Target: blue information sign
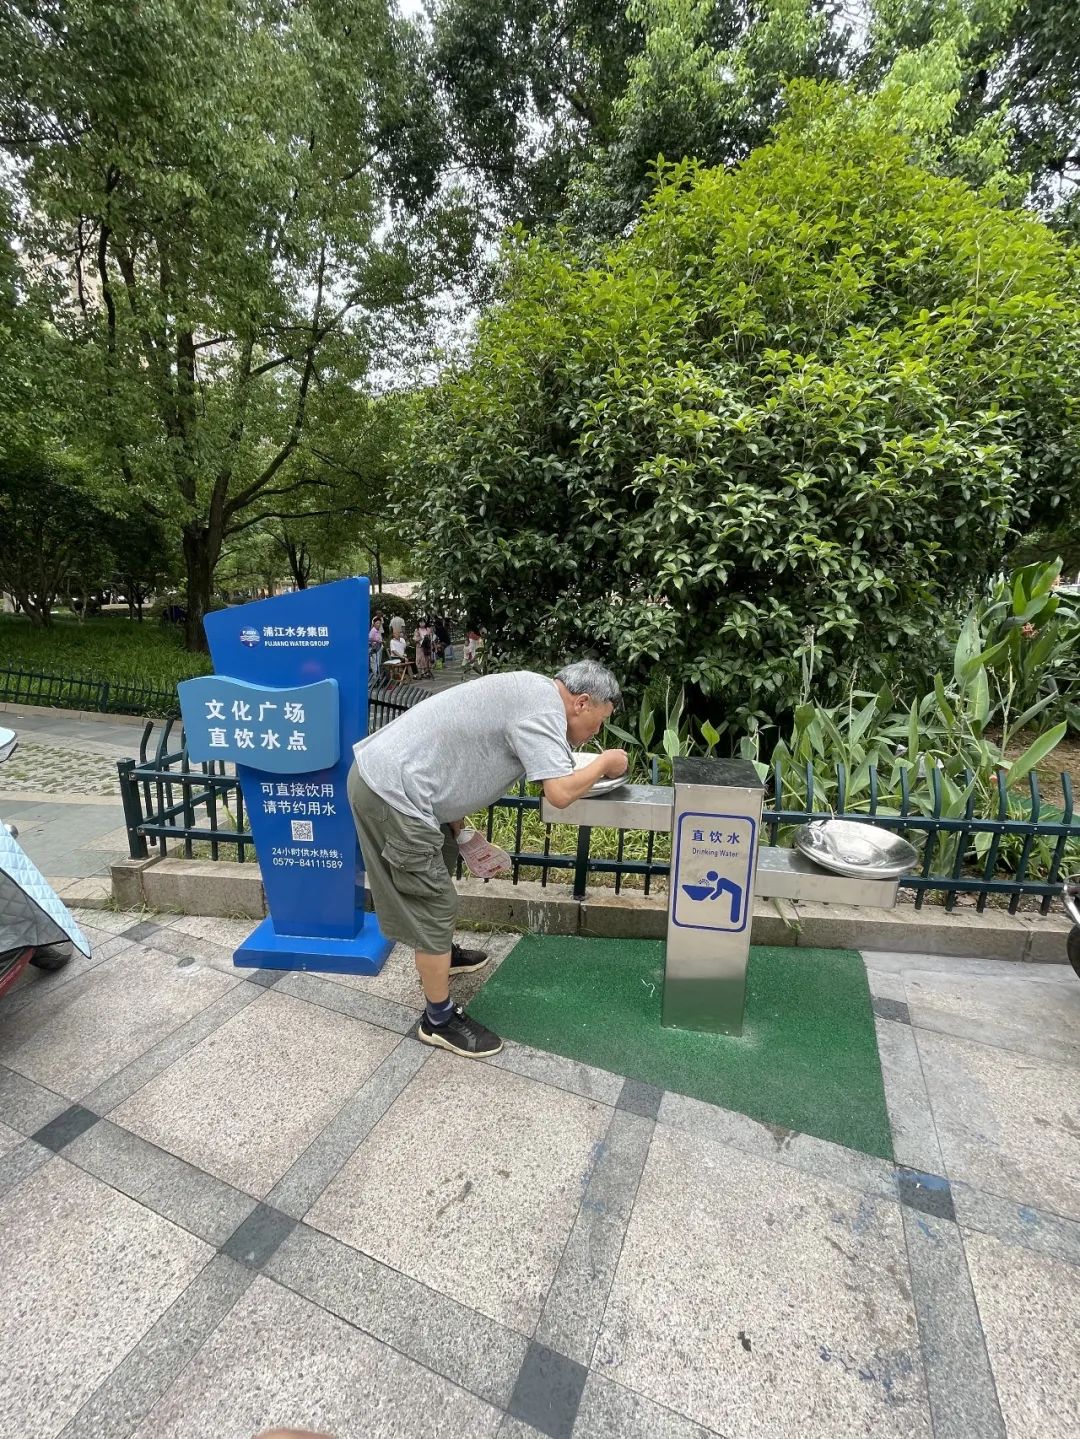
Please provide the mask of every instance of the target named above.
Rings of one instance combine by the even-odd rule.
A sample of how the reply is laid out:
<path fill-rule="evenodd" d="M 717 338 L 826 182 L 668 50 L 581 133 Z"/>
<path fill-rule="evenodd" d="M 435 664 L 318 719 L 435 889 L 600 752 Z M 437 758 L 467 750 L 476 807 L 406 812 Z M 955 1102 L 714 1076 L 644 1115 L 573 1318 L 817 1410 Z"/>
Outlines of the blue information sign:
<path fill-rule="evenodd" d="M 373 974 L 379 972 L 391 946 L 379 930 L 374 913 L 364 913 L 363 868 L 346 791 L 353 746 L 367 731 L 368 580 L 348 579 L 209 614 L 204 622 L 216 673 L 178 686 L 189 754 L 200 760 L 219 759 L 235 763 L 248 813 L 270 914 L 234 954 L 238 966 Z"/>
<path fill-rule="evenodd" d="M 271 688 L 221 676 L 206 676 L 187 681 L 179 687 L 188 756 L 200 761 L 221 760 L 279 774 L 298 774 L 334 766 L 340 755 L 339 687 L 333 678 L 290 688 Z"/>

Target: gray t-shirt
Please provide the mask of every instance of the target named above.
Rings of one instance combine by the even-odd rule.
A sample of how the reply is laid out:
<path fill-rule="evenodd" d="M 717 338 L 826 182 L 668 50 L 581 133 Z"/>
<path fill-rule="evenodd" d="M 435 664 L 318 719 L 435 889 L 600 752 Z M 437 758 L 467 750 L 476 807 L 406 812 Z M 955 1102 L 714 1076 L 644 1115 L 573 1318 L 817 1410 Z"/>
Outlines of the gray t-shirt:
<path fill-rule="evenodd" d="M 517 779 L 541 780 L 571 774 L 575 766 L 567 737 L 565 709 L 554 681 L 538 674 L 524 671 L 488 676 L 452 687 L 421 702 L 355 746 L 358 769 L 366 784 L 396 810 L 433 826 L 460 819 L 497 801 Z"/>

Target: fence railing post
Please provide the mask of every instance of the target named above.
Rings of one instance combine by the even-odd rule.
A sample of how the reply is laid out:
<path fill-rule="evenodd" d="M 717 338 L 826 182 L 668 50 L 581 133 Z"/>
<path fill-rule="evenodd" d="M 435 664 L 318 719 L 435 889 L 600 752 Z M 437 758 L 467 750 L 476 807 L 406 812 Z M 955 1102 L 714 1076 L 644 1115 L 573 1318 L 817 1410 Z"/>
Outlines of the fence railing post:
<path fill-rule="evenodd" d="M 142 816 L 138 785 L 132 776 L 136 766 L 134 758 L 117 762 L 121 794 L 128 837 L 130 858 L 143 860 L 149 856 L 145 837 L 138 831 Z"/>
<path fill-rule="evenodd" d="M 586 898 L 587 880 L 591 841 L 591 827 L 581 825 L 578 830 L 577 847 L 574 871 L 573 896 L 574 900 L 582 900 Z"/>

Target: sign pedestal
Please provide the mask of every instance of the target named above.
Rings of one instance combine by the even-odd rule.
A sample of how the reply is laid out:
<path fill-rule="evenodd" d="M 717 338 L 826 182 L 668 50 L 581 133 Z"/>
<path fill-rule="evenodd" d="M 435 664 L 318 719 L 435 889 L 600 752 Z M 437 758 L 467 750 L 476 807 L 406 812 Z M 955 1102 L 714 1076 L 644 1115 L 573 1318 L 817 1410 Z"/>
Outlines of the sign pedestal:
<path fill-rule="evenodd" d="M 375 914 L 365 915 L 362 929 L 350 940 L 278 934 L 269 915 L 234 952 L 235 966 L 274 969 L 309 970 L 326 973 L 374 975 L 379 973 L 393 945 L 378 929 Z"/>
<path fill-rule="evenodd" d="M 680 758 L 673 760 L 674 793 L 671 870 L 662 1017 L 662 1026 L 741 1035 L 760 827 L 764 789 L 750 761 Z"/>
<path fill-rule="evenodd" d="M 236 966 L 377 975 L 392 947 L 364 906 L 364 873 L 346 788 L 354 744 L 367 734 L 367 651 L 369 588 L 367 579 L 348 579 L 209 614 L 204 622 L 216 673 L 178 685 L 188 754 L 200 761 L 233 761 L 243 793 L 270 913 L 233 955 Z"/>

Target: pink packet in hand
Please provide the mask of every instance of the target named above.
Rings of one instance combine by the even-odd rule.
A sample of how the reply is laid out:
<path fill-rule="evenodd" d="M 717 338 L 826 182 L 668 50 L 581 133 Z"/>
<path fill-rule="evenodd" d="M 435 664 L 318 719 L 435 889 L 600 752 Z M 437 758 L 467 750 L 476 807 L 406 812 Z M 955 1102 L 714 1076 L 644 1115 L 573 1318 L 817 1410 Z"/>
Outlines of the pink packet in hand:
<path fill-rule="evenodd" d="M 469 872 L 477 878 L 489 879 L 501 873 L 508 872 L 512 867 L 511 857 L 507 852 L 489 841 L 476 830 L 466 826 L 460 832 L 457 841 L 462 858 Z"/>

